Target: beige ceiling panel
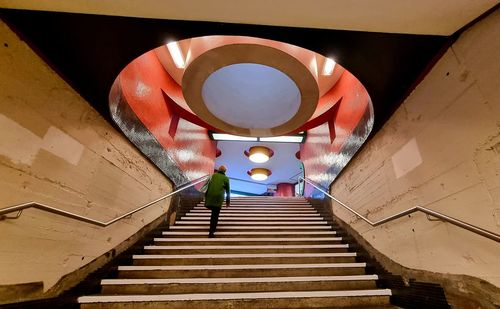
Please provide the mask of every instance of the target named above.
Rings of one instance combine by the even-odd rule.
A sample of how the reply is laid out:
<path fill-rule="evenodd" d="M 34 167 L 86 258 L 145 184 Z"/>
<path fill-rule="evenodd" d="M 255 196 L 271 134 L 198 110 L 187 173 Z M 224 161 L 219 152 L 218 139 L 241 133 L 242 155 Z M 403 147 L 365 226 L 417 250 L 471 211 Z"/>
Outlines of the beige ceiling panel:
<path fill-rule="evenodd" d="M 230 0 L 124 0 L 24 0 L 0 0 L 0 7 L 9 8 L 124 16 L 182 20 L 191 20 L 270 25 L 379 32 L 448 35 L 452 34 L 477 17 L 500 2 L 499 0 L 359 0 L 317 0 L 313 1 L 295 0 L 256 0 L 252 1 Z"/>

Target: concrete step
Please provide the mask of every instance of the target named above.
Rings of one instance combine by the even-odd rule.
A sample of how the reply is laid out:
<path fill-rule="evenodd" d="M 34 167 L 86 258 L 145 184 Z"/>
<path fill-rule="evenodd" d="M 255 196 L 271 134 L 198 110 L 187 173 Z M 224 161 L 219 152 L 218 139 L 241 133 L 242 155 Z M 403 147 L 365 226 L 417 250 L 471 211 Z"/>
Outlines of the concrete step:
<path fill-rule="evenodd" d="M 275 202 L 294 203 L 298 203 L 300 202 L 305 203 L 303 202 L 308 203 L 307 199 L 302 198 L 298 199 L 294 198 L 254 198 L 248 197 L 242 198 L 236 197 L 232 197 L 231 199 L 232 201 L 245 203 L 246 202 L 255 202 L 253 201 L 262 202 Z"/>
<path fill-rule="evenodd" d="M 305 210 L 262 210 L 263 209 L 256 210 L 238 209 L 234 209 L 223 207 L 220 212 L 220 214 L 242 214 L 240 213 L 249 214 L 305 214 L 319 214 L 316 210 L 311 209 Z M 202 208 L 193 208 L 189 213 L 200 213 L 207 214 L 211 213 L 211 210 L 204 207 Z"/>
<path fill-rule="evenodd" d="M 309 201 L 303 200 L 280 200 L 282 199 L 270 200 L 255 199 L 245 200 L 241 200 L 233 198 L 231 198 L 231 202 L 235 203 L 244 204 L 260 203 L 277 204 L 306 204 L 310 205 Z M 204 201 L 205 200 L 201 201 L 204 202 Z"/>
<path fill-rule="evenodd" d="M 235 237 L 244 237 L 265 238 L 274 236 L 277 237 L 285 237 L 289 238 L 296 237 L 314 237 L 319 238 L 335 236 L 337 231 L 309 231 L 305 230 L 295 231 L 271 231 L 273 232 L 265 231 L 245 231 L 241 230 L 239 231 L 228 232 L 220 231 L 216 231 L 215 235 L 218 237 L 230 238 Z M 161 234 L 165 236 L 170 236 L 178 238 L 189 238 L 195 236 L 200 236 L 207 237 L 207 231 L 200 231 L 196 232 L 190 231 L 177 231 L 165 231 Z"/>
<path fill-rule="evenodd" d="M 118 266 L 118 278 L 134 278 L 138 279 L 151 278 L 155 278 L 159 279 L 166 278 L 191 278 L 195 277 L 204 278 L 222 277 L 221 278 L 247 277 L 251 274 L 252 277 L 272 277 L 295 276 L 323 276 L 350 275 L 361 275 L 365 274 L 366 263 L 322 263 L 318 264 L 255 264 L 221 265 L 184 265 L 166 266 L 162 265 L 146 266 Z"/>
<path fill-rule="evenodd" d="M 277 205 L 282 206 L 280 205 L 295 206 L 299 205 L 302 206 L 304 205 L 311 206 L 311 204 L 306 202 L 300 201 L 289 202 L 283 201 L 247 201 L 243 202 L 232 199 L 231 200 L 231 204 L 246 206 L 249 205 Z M 197 204 L 199 205 L 204 205 L 204 201 L 199 203 Z"/>
<path fill-rule="evenodd" d="M 231 212 L 225 211 L 220 213 L 219 217 L 269 217 L 270 215 L 274 217 L 302 217 L 300 218 L 309 217 L 321 217 L 320 213 L 283 213 L 267 212 L 263 213 L 245 212 Z M 193 211 L 186 214 L 186 217 L 210 217 L 210 211 L 209 209 L 201 211 Z"/>
<path fill-rule="evenodd" d="M 375 289 L 378 276 L 374 275 L 351 275 L 349 276 L 322 276 L 300 277 L 275 277 L 243 278 L 189 278 L 155 279 L 109 279 L 101 281 L 102 289 L 103 294 L 168 294 L 193 293 L 222 293 L 253 292 L 304 291 L 354 290 L 371 289 Z"/>
<path fill-rule="evenodd" d="M 243 206 L 233 205 L 229 207 L 222 207 L 222 211 L 226 210 L 245 211 L 256 211 L 254 212 L 263 211 L 316 211 L 315 209 L 309 206 L 294 207 L 280 206 L 273 206 L 275 207 L 267 206 Z M 210 210 L 203 206 L 204 205 L 201 205 L 193 207 L 194 210 Z"/>
<path fill-rule="evenodd" d="M 260 201 L 267 202 L 265 201 L 272 202 L 285 202 L 289 203 L 298 202 L 308 202 L 308 200 L 302 197 L 298 198 L 294 197 L 234 197 L 230 199 L 232 200 L 241 202 L 256 201 Z"/>
<path fill-rule="evenodd" d="M 300 225 L 327 225 L 328 223 L 322 220 L 320 221 L 261 221 L 263 220 L 257 221 L 233 221 L 222 218 L 218 222 L 218 226 L 233 225 L 270 225 L 274 226 L 281 225 L 291 225 L 295 226 Z M 209 221 L 198 220 L 184 220 L 182 221 L 176 221 L 175 224 L 178 225 L 209 225 Z M 194 223 L 193 221 L 198 221 Z"/>
<path fill-rule="evenodd" d="M 234 221 L 274 221 L 278 222 L 283 221 L 312 221 L 310 222 L 319 221 L 326 222 L 323 218 L 318 216 L 314 217 L 290 216 L 284 216 L 270 215 L 265 217 L 243 216 L 219 216 L 219 222 Z M 187 222 L 198 221 L 209 221 L 211 216 L 183 216 L 180 220 Z"/>
<path fill-rule="evenodd" d="M 224 237 L 212 238 L 203 237 L 201 238 L 154 238 L 155 245 L 229 245 L 256 245 L 279 244 L 290 244 L 288 245 L 297 244 L 297 245 L 304 244 L 304 245 L 311 244 L 327 244 L 340 243 L 343 239 L 340 237 L 324 237 L 320 238 L 302 237 L 287 238 L 283 237 L 274 237 L 260 238 L 246 237 L 222 238 Z"/>
<path fill-rule="evenodd" d="M 388 308 L 391 290 L 376 290 L 377 275 L 365 275 L 366 263 L 356 263 L 356 253 L 348 251 L 350 245 L 339 243 L 343 240 L 312 206 L 304 198 L 283 199 L 260 197 L 256 198 L 233 198 L 229 208 L 222 208 L 215 238 L 207 238 L 210 213 L 201 203 L 185 215 L 166 231 L 162 232 L 163 237 L 154 238 L 155 245 L 144 247 L 145 255 L 133 255 L 133 266 L 118 266 L 118 279 L 102 280 L 102 293 L 109 295 L 80 297 L 81 308 L 164 308 L 298 308 L 367 307 Z M 108 294 L 122 294 L 114 297 Z"/>
<path fill-rule="evenodd" d="M 307 199 L 301 196 L 286 197 L 276 196 L 243 196 L 245 197 L 238 196 L 240 197 L 233 197 L 234 200 L 240 200 L 244 201 L 251 200 L 274 200 L 293 201 L 307 201 Z"/>
<path fill-rule="evenodd" d="M 165 255 L 133 255 L 133 265 L 197 265 L 201 264 L 206 265 L 221 265 L 244 264 L 267 264 L 290 263 L 351 263 L 355 262 L 356 253 L 352 252 L 346 252 L 342 253 L 271 253 L 223 254 L 185 254 L 181 255 L 177 254 Z"/>
<path fill-rule="evenodd" d="M 318 245 L 206 245 L 173 246 L 145 246 L 143 251 L 147 254 L 194 254 L 225 253 L 231 254 L 236 253 L 244 254 L 247 253 L 322 253 L 347 252 L 349 245 L 347 244 L 322 244 Z"/>
<path fill-rule="evenodd" d="M 287 231 L 291 232 L 310 231 L 331 231 L 331 226 L 327 225 L 302 225 L 304 226 L 292 225 L 249 225 L 244 226 L 242 225 L 218 225 L 216 234 L 219 232 L 233 232 L 242 231 L 251 232 L 255 231 L 272 233 L 276 231 Z M 197 224 L 195 225 L 175 225 L 170 227 L 170 230 L 175 231 L 202 231 L 208 234 L 209 224 Z"/>
<path fill-rule="evenodd" d="M 86 296 L 78 298 L 81 308 L 103 308 L 104 302 L 107 308 L 163 308 L 167 306 L 172 309 L 183 308 L 202 308 L 207 309 L 230 308 L 324 308 L 332 308 L 362 306 L 372 305 L 373 306 L 389 304 L 390 290 L 384 289 L 377 289 L 373 290 L 324 291 L 308 291 L 244 293 L 223 293 L 189 294 L 151 295 L 130 295 L 108 296 Z"/>

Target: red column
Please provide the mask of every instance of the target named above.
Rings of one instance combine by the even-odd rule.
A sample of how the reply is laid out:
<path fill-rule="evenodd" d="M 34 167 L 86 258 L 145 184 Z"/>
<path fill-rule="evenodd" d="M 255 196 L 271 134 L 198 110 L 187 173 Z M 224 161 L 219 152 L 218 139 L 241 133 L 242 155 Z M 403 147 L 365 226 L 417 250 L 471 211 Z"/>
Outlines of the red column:
<path fill-rule="evenodd" d="M 294 196 L 295 191 L 295 187 L 294 184 L 286 183 L 280 183 L 278 184 L 277 185 L 277 190 L 275 196 L 287 197 L 291 197 Z"/>

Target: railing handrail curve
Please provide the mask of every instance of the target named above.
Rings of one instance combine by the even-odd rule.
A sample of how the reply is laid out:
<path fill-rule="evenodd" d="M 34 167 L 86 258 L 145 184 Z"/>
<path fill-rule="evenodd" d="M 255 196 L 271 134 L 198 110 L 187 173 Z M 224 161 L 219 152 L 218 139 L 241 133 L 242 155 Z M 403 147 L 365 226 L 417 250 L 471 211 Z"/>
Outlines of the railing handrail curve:
<path fill-rule="evenodd" d="M 310 180 L 304 177 L 299 177 L 299 181 L 303 181 L 308 183 L 354 214 L 372 226 L 377 226 L 394 220 L 418 211 L 422 212 L 428 215 L 432 216 L 470 231 L 500 243 L 500 235 L 468 223 L 433 210 L 425 207 L 417 206 L 411 208 L 400 212 L 383 219 L 374 222 L 362 215 L 358 212 L 336 198 L 318 186 Z"/>
<path fill-rule="evenodd" d="M 34 208 L 81 221 L 103 227 L 108 226 L 118 221 L 150 206 L 199 183 L 205 180 L 210 175 L 205 175 L 191 182 L 187 185 L 181 187 L 163 196 L 136 208 L 120 216 L 105 222 L 97 220 L 60 209 L 41 203 L 32 201 L 30 202 L 19 204 L 0 209 L 0 220 L 7 219 L 16 219 L 20 217 L 22 211 L 28 208 Z M 5 215 L 14 212 L 18 212 L 17 217 L 5 217 Z"/>

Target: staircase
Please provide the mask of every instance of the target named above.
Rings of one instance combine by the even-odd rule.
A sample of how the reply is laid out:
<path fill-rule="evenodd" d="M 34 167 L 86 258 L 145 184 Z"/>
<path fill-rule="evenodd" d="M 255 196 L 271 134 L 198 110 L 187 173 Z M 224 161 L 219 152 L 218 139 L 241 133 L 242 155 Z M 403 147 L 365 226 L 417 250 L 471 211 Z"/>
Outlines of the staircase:
<path fill-rule="evenodd" d="M 133 266 L 119 266 L 117 279 L 103 279 L 101 295 L 85 296 L 78 298 L 81 308 L 238 308 L 331 308 L 341 307 L 384 308 L 389 307 L 390 290 L 376 288 L 377 275 L 365 274 L 365 263 L 356 262 L 356 252 L 349 252 L 349 247 L 306 200 L 302 198 L 250 197 L 232 199 L 231 207 L 222 209 L 215 238 L 207 239 L 210 213 L 201 203 L 187 213 L 150 246 L 145 246 L 143 255 L 133 255 Z"/>

